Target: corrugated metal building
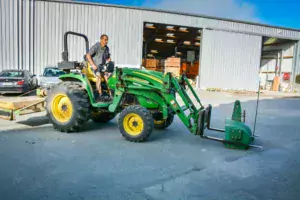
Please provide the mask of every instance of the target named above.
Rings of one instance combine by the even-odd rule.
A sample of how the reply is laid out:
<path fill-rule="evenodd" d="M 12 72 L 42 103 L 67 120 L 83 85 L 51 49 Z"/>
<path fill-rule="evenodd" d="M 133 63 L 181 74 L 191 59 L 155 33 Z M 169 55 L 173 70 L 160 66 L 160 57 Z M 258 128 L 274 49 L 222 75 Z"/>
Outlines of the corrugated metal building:
<path fill-rule="evenodd" d="M 190 14 L 119 6 L 52 0 L 0 0 L 0 65 L 1 69 L 15 68 L 28 69 L 36 74 L 41 73 L 45 65 L 54 65 L 61 60 L 61 53 L 63 49 L 63 34 L 67 31 L 76 31 L 87 35 L 92 43 L 98 41 L 100 33 L 107 33 L 110 37 L 110 48 L 115 62 L 120 66 L 137 67 L 141 66 L 143 42 L 143 30 L 145 22 L 168 24 L 200 28 L 203 29 L 200 60 L 201 64 L 200 75 L 200 88 L 217 88 L 238 89 L 257 90 L 258 86 L 263 36 L 294 40 L 296 41 L 293 63 L 293 70 L 295 74 L 300 73 L 300 52 L 299 47 L 300 31 L 296 30 L 251 23 Z M 78 60 L 84 56 L 84 42 L 75 38 L 70 38 L 70 60 Z"/>

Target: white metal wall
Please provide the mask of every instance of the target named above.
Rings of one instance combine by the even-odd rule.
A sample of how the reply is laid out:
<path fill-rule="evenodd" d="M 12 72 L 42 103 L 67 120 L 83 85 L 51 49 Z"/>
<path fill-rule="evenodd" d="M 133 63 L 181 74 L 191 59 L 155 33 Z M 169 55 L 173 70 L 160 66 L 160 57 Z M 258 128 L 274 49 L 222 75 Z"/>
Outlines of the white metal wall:
<path fill-rule="evenodd" d="M 203 32 L 203 36 L 201 60 L 200 79 L 200 88 L 221 88 L 226 89 L 249 90 L 255 91 L 258 89 L 260 60 L 261 56 L 262 38 L 263 37 L 252 35 L 204 29 Z"/>
<path fill-rule="evenodd" d="M 70 2 L 61 2 L 53 0 L 0 0 L 0 32 L 1 36 L 0 55 L 0 69 L 9 68 L 19 68 L 28 69 L 37 74 L 41 72 L 45 65 L 54 65 L 61 60 L 61 53 L 63 49 L 63 34 L 67 31 L 76 31 L 86 34 L 89 38 L 91 43 L 97 42 L 101 33 L 107 33 L 110 37 L 109 45 L 112 52 L 112 57 L 119 66 L 137 67 L 141 64 L 142 50 L 143 22 L 153 22 L 194 27 L 201 28 L 226 29 L 231 31 L 277 37 L 281 38 L 300 39 L 300 33 L 299 31 L 270 27 L 254 24 L 249 24 L 224 20 L 179 14 L 131 8 L 91 4 L 85 4 Z M 75 60 L 81 60 L 84 53 L 84 44 L 83 40 L 75 38 L 70 38 L 70 59 Z M 226 61 L 226 66 L 232 66 L 241 61 L 236 61 L 225 58 L 220 54 L 220 60 Z M 218 35 L 220 41 L 227 40 L 228 32 L 223 34 Z M 245 46 L 238 46 L 234 51 L 243 51 Z M 212 67 L 205 64 L 201 64 L 202 69 Z M 203 41 L 210 46 L 210 42 Z M 250 44 L 249 50 L 254 46 Z M 230 76 L 229 72 L 225 76 Z"/>
<path fill-rule="evenodd" d="M 18 28 L 16 25 L 18 21 L 20 19 L 18 10 L 20 1 L 13 1 L 1 0 L 0 3 L 0 65 L 1 69 L 12 68 L 14 68 L 18 66 L 18 56 L 19 52 L 18 43 L 19 36 L 18 32 Z"/>
<path fill-rule="evenodd" d="M 293 67 L 294 73 L 292 74 L 296 75 L 299 75 L 300 73 L 300 40 L 295 46 L 294 54 L 293 63 Z"/>
<path fill-rule="evenodd" d="M 88 36 L 91 45 L 98 41 L 101 34 L 106 33 L 110 37 L 109 45 L 112 55 L 113 60 L 119 65 L 136 67 L 140 65 L 140 61 L 142 56 L 142 37 L 143 25 L 135 22 L 138 19 L 136 15 L 129 10 L 110 7 L 93 6 L 89 5 L 83 6 L 79 4 L 56 3 L 36 1 L 36 23 L 35 21 L 36 41 L 35 46 L 36 52 L 35 59 L 38 66 L 55 65 L 61 58 L 61 53 L 63 49 L 63 34 L 67 31 L 73 31 L 82 33 Z M 83 39 L 70 36 L 69 42 L 70 60 L 82 60 L 85 51 Z"/>
<path fill-rule="evenodd" d="M 27 69 L 33 72 L 34 68 L 33 55 L 34 33 L 33 25 L 34 17 L 34 1 L 22 0 L 0 0 L 0 69 L 9 69 L 14 68 Z"/>

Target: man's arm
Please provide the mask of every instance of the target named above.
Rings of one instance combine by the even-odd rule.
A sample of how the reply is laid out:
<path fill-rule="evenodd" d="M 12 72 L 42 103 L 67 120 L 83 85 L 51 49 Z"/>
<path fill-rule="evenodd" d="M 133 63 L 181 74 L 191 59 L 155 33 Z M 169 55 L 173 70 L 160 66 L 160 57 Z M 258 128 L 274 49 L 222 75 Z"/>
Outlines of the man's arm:
<path fill-rule="evenodd" d="M 98 67 L 97 67 L 92 58 L 92 54 L 93 56 L 96 52 L 98 47 L 96 43 L 95 46 L 94 44 L 86 55 L 86 57 L 91 66 L 92 66 L 94 70 L 97 70 Z"/>
<path fill-rule="evenodd" d="M 94 62 L 90 53 L 87 53 L 86 57 L 88 61 L 95 71 L 96 69 L 97 71 L 97 67 L 98 68 Z"/>

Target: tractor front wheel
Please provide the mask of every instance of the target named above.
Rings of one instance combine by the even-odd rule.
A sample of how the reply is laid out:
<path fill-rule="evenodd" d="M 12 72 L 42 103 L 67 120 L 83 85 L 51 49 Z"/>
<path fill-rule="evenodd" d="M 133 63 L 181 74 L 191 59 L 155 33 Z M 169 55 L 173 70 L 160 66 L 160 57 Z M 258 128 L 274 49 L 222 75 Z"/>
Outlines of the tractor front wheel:
<path fill-rule="evenodd" d="M 127 140 L 133 142 L 141 142 L 146 141 L 151 134 L 153 130 L 154 122 L 152 115 L 149 110 L 141 106 L 135 105 L 133 106 L 129 106 L 123 110 L 120 114 L 119 120 L 118 123 L 120 131 L 123 137 Z"/>
<path fill-rule="evenodd" d="M 59 130 L 62 132 L 75 132 L 80 130 L 84 124 L 84 123 L 88 121 L 90 116 L 90 104 L 88 96 L 85 91 L 79 83 L 73 82 L 63 82 L 53 87 L 52 87 L 46 99 L 46 105 L 47 115 L 51 123 L 53 124 L 54 128 Z"/>

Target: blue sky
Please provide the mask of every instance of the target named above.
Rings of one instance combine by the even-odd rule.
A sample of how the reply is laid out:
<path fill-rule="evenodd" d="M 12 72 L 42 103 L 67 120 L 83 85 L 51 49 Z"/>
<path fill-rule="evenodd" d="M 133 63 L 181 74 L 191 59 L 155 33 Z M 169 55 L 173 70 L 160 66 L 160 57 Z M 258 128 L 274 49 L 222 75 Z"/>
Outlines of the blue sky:
<path fill-rule="evenodd" d="M 242 20 L 251 21 L 273 25 L 300 29 L 300 0 L 79 0 L 82 1 L 97 2 L 111 4 L 116 4 L 132 6 L 137 6 L 170 10 L 194 13 L 198 14 L 202 14 L 214 16 L 223 17 Z"/>

